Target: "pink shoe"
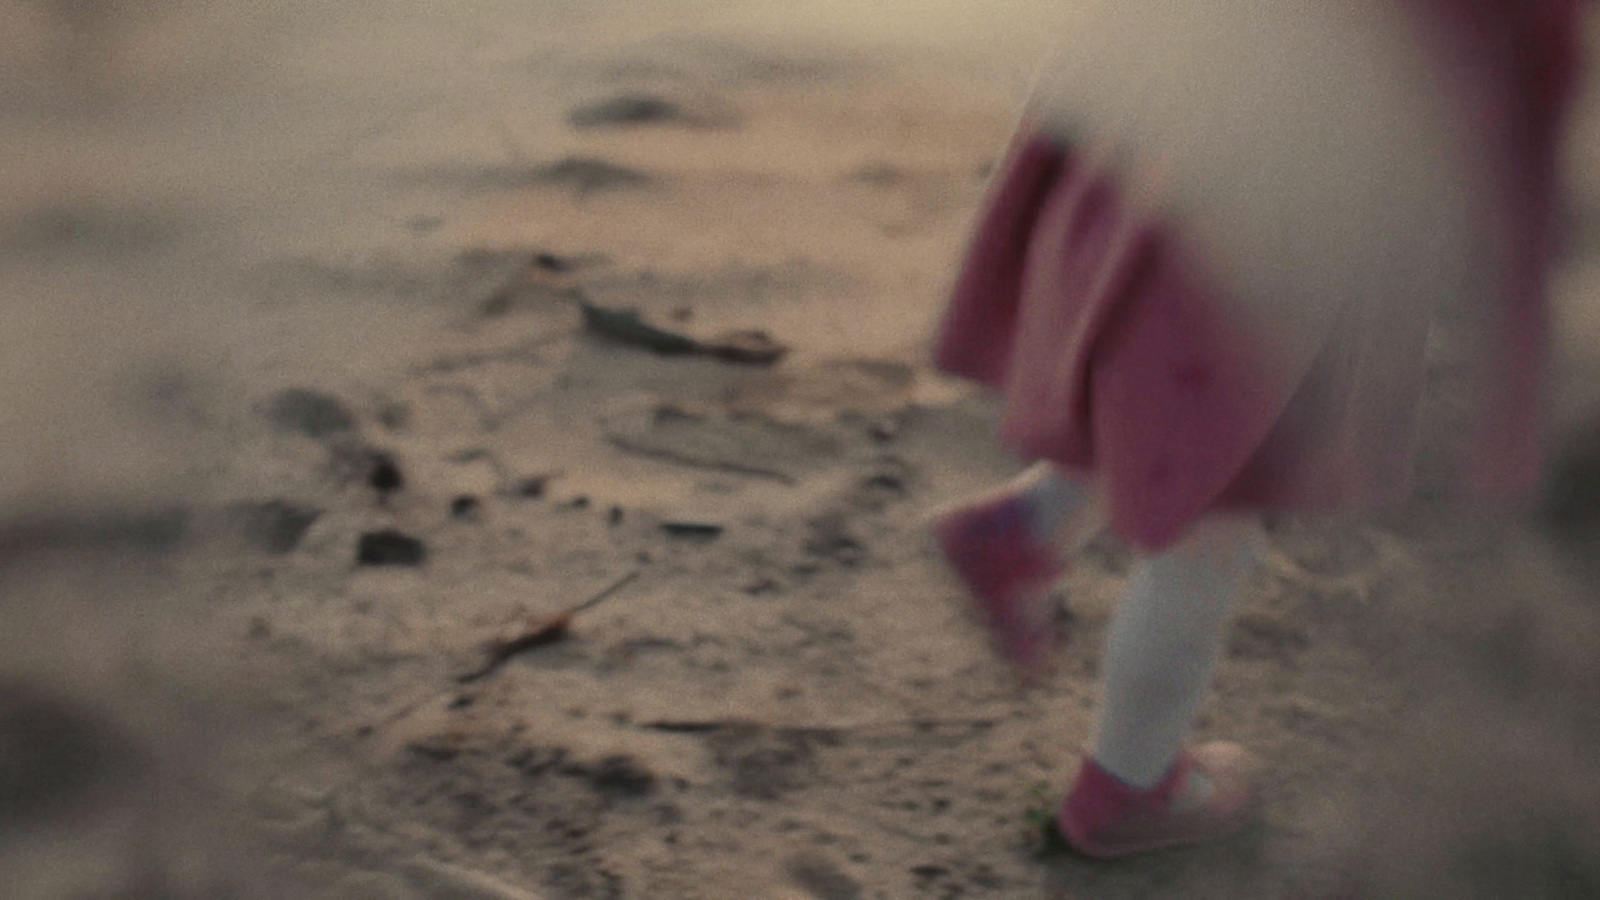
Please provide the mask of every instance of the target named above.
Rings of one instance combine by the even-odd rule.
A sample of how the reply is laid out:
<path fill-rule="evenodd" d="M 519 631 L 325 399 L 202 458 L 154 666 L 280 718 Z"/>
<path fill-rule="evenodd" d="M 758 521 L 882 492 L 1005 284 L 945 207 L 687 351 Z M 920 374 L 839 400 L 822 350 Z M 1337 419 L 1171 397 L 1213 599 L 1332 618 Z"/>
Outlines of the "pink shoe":
<path fill-rule="evenodd" d="M 1158 849 L 1218 840 L 1233 835 L 1255 819 L 1258 803 L 1249 773 L 1253 767 L 1247 752 L 1237 744 L 1218 742 L 1182 752 L 1172 772 L 1161 783 L 1146 791 L 1135 790 L 1099 766 L 1093 759 L 1086 759 L 1075 785 L 1063 802 L 1056 824 L 1061 836 L 1078 852 L 1098 859 L 1112 859 Z M 1201 801 L 1184 795 L 1189 779 L 1198 772 L 1211 781 L 1210 796 Z"/>
<path fill-rule="evenodd" d="M 1048 594 L 1067 569 L 1056 551 L 1036 538 L 1027 496 L 1015 486 L 942 515 L 933 528 L 945 556 L 974 599 L 984 623 L 1002 657 L 1031 681 L 1047 674 L 1056 649 L 1056 625 Z"/>

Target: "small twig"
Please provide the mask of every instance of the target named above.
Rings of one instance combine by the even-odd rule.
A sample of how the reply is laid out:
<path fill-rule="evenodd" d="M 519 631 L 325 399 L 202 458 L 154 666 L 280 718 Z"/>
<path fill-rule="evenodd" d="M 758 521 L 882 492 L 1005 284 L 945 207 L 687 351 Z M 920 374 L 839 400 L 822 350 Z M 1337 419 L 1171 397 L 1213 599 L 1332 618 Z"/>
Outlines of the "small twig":
<path fill-rule="evenodd" d="M 642 571 L 637 569 L 615 581 L 597 594 L 582 602 L 537 623 L 532 627 L 508 639 L 494 641 L 487 645 L 485 662 L 476 669 L 459 676 L 456 681 L 465 684 L 479 680 L 493 673 L 510 659 L 518 654 L 562 641 L 570 635 L 572 620 L 579 613 L 597 606 L 640 577 Z"/>
<path fill-rule="evenodd" d="M 585 327 L 590 331 L 614 341 L 668 356 L 695 354 L 729 362 L 759 365 L 774 365 L 788 353 L 789 348 L 774 339 L 764 331 L 750 330 L 728 332 L 704 341 L 680 332 L 658 327 L 647 322 L 634 310 L 609 308 L 584 301 L 581 306 Z"/>
<path fill-rule="evenodd" d="M 617 580 L 607 587 L 589 599 L 569 609 L 566 614 L 571 615 L 593 608 L 606 600 L 641 576 L 643 570 L 635 569 Z"/>
<path fill-rule="evenodd" d="M 722 535 L 726 528 L 718 523 L 677 520 L 669 520 L 660 523 L 661 529 L 669 535 L 676 537 L 683 537 L 713 539 Z"/>
<path fill-rule="evenodd" d="M 644 723 L 642 727 L 649 730 L 680 734 L 703 734 L 722 730 L 730 726 L 731 722 L 727 720 L 660 720 Z"/>
<path fill-rule="evenodd" d="M 797 725 L 793 724 L 780 725 L 752 720 L 730 719 L 667 719 L 644 722 L 639 727 L 647 730 L 678 734 L 706 734 L 738 727 L 752 727 L 820 733 L 868 733 L 876 731 L 904 731 L 919 734 L 932 734 L 941 729 L 961 728 L 976 731 L 990 730 L 997 725 L 999 720 L 991 718 L 925 719 L 916 718 L 903 720 L 875 720 L 852 722 Z"/>
<path fill-rule="evenodd" d="M 451 374 L 467 369 L 505 361 L 530 361 L 534 353 L 565 338 L 563 334 L 535 335 L 510 347 L 481 351 L 469 351 L 454 355 L 441 356 L 429 362 L 412 367 L 408 374 L 414 377 Z"/>
<path fill-rule="evenodd" d="M 606 439 L 614 447 L 621 451 L 642 457 L 702 470 L 722 472 L 769 480 L 792 487 L 796 482 L 794 476 L 780 470 L 730 461 L 701 458 L 667 449 L 645 446 L 620 435 L 608 435 Z"/>

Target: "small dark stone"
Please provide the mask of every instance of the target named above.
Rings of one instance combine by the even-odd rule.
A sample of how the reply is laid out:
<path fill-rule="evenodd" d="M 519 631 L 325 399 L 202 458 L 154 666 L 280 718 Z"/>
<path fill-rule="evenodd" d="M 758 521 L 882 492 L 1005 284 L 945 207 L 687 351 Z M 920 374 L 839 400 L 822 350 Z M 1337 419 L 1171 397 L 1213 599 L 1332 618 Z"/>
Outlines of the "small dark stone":
<path fill-rule="evenodd" d="M 516 492 L 519 496 L 536 500 L 544 495 L 548 486 L 548 476 L 541 475 L 523 479 L 516 487 Z"/>
<path fill-rule="evenodd" d="M 587 773 L 595 788 L 605 793 L 634 797 L 642 797 L 654 791 L 656 779 L 654 773 L 644 768 L 630 756 L 612 756 L 604 759 Z"/>
<path fill-rule="evenodd" d="M 542 270 L 555 273 L 561 273 L 569 271 L 573 268 L 573 264 L 569 261 L 551 253 L 541 252 L 534 257 L 534 264 Z"/>
<path fill-rule="evenodd" d="M 878 473 L 867 478 L 864 483 L 864 487 L 900 494 L 906 493 L 907 488 L 904 477 L 893 473 Z"/>
<path fill-rule="evenodd" d="M 426 548 L 421 540 L 391 529 L 361 534 L 358 546 L 357 560 L 359 565 L 384 566 L 394 565 L 403 566 L 416 566 L 422 564 L 426 557 Z"/>
<path fill-rule="evenodd" d="M 608 512 L 608 524 L 614 527 L 620 525 L 624 518 L 624 512 L 622 507 L 613 505 Z"/>
<path fill-rule="evenodd" d="M 382 495 L 401 489 L 404 485 L 404 479 L 394 457 L 386 452 L 374 451 L 372 458 L 372 463 L 368 477 L 368 484 Z"/>
<path fill-rule="evenodd" d="M 299 434 L 318 439 L 353 430 L 356 420 L 337 399 L 329 395 L 303 388 L 290 388 L 277 393 L 268 404 L 266 415 L 280 430 Z"/>
<path fill-rule="evenodd" d="M 714 523 L 683 521 L 663 521 L 660 528 L 670 536 L 708 539 L 714 539 L 721 536 L 725 530 L 724 526 Z"/>
<path fill-rule="evenodd" d="M 612 126 L 634 126 L 650 124 L 662 124 L 681 120 L 684 116 L 678 105 L 661 97 L 648 95 L 622 95 L 590 105 L 579 107 L 569 113 L 568 121 L 571 126 L 578 129 Z"/>
<path fill-rule="evenodd" d="M 481 507 L 481 502 L 477 497 L 470 495 L 460 495 L 452 499 L 450 508 L 452 516 L 458 519 L 464 519 L 474 517 Z"/>
<path fill-rule="evenodd" d="M 689 721 L 660 720 L 646 723 L 644 727 L 652 730 L 676 734 L 710 734 L 728 727 L 728 723 L 720 721 Z"/>
<path fill-rule="evenodd" d="M 578 509 L 585 509 L 589 507 L 591 501 L 587 495 L 578 495 L 571 500 L 569 505 L 573 508 Z"/>

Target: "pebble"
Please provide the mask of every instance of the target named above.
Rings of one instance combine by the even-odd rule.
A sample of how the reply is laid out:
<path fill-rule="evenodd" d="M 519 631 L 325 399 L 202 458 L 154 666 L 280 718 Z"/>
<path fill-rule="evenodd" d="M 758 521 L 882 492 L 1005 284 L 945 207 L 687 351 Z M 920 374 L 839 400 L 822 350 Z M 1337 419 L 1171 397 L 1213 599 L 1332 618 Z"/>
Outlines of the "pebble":
<path fill-rule="evenodd" d="M 451 513 L 454 518 L 461 519 L 467 519 L 474 518 L 480 509 L 481 503 L 477 497 L 464 494 L 454 498 L 451 503 Z"/>
<path fill-rule="evenodd" d="M 426 548 L 422 541 L 394 530 L 384 530 L 361 534 L 357 551 L 357 561 L 359 565 L 380 566 L 418 566 L 426 560 Z"/>
<path fill-rule="evenodd" d="M 396 460 L 392 455 L 382 451 L 375 451 L 372 456 L 368 479 L 369 485 L 383 496 L 404 487 L 404 479 Z"/>

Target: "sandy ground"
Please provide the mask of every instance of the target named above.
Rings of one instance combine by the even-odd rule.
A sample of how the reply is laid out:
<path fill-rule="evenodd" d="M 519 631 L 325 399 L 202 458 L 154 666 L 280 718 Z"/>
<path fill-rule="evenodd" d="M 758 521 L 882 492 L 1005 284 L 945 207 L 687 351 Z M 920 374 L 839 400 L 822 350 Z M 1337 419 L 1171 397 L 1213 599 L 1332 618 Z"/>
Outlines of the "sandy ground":
<path fill-rule="evenodd" d="M 1044 689 L 1022 691 L 992 658 L 924 534 L 930 511 L 1015 470 L 993 441 L 991 404 L 928 370 L 925 346 L 963 232 L 1049 28 L 1049 5 L 766 3 L 562 4 L 240 4 L 0 3 L 0 210 L 1 425 L 0 899 L 401 898 L 1586 897 L 1600 895 L 1600 609 L 1596 609 L 1594 425 L 1600 270 L 1600 108 L 1586 107 L 1573 139 L 1574 245 L 1562 277 L 1561 457 L 1544 520 L 1482 522 L 1429 497 L 1383 520 L 1275 523 L 1198 731 L 1248 742 L 1265 760 L 1266 818 L 1237 841 L 1112 865 L 1090 863 L 1044 841 L 1041 825 L 1071 775 L 1093 716 L 1100 645 L 1129 561 L 1113 544 L 1094 545 L 1060 591 L 1064 671 Z M 776 367 L 652 353 L 586 331 L 582 302 L 624 309 L 698 338 L 758 328 L 792 349 Z M 488 643 L 513 637 L 620 583 L 566 632 L 471 681 Z M 1449 431 L 1451 369 L 1437 367 L 1432 432 Z"/>

